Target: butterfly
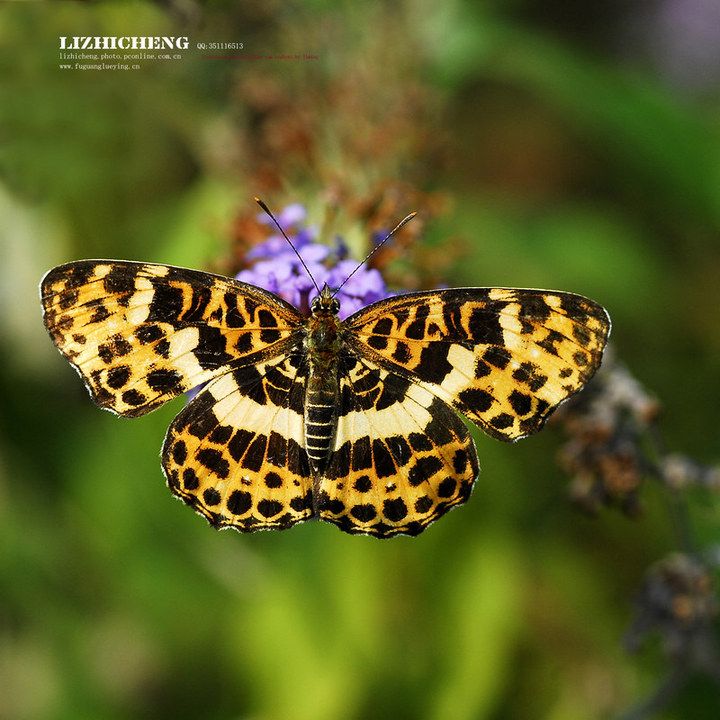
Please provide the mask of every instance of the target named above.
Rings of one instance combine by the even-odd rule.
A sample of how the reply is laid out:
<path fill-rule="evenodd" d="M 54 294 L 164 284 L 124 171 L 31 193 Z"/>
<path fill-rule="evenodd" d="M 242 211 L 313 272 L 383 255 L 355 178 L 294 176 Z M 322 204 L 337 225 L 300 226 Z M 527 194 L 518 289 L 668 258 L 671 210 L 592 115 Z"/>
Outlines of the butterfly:
<path fill-rule="evenodd" d="M 583 387 L 599 366 L 610 328 L 610 317 L 600 304 L 579 295 L 553 291 L 499 288 L 442 289 L 395 296 L 376 302 L 341 320 L 338 300 L 326 284 L 312 302 L 309 315 L 264 289 L 222 276 L 160 264 L 104 260 L 83 260 L 55 267 L 41 281 L 45 326 L 58 350 L 76 367 L 96 404 L 124 417 L 142 416 L 193 387 L 204 386 L 173 420 L 162 447 L 162 464 L 170 490 L 218 528 L 232 527 L 242 531 L 286 528 L 314 517 L 335 524 L 344 532 L 385 538 L 400 534 L 417 535 L 448 510 L 468 500 L 479 469 L 474 443 L 458 412 L 496 439 L 512 441 L 538 431 L 556 406 Z"/>

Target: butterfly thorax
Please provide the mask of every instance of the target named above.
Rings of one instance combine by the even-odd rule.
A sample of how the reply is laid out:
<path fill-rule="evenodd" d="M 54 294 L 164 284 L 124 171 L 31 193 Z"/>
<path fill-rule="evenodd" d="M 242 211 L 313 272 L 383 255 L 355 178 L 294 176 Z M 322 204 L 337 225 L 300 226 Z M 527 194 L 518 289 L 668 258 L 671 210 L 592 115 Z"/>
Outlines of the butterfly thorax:
<path fill-rule="evenodd" d="M 311 316 L 307 322 L 307 331 L 304 341 L 309 367 L 306 389 L 304 417 L 306 450 L 313 470 L 316 476 L 321 475 L 326 466 L 337 423 L 338 404 L 338 360 L 342 343 L 341 339 L 342 321 L 338 318 L 339 302 L 332 295 L 328 287 L 324 286 L 320 294 L 311 305 Z"/>

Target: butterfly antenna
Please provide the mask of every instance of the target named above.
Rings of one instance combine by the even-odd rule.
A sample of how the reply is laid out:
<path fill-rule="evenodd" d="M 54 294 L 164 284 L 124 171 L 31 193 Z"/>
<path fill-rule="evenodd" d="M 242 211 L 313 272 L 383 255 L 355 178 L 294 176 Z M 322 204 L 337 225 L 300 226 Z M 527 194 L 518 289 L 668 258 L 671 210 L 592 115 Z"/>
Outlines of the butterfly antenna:
<path fill-rule="evenodd" d="M 320 289 L 305 262 L 286 233 L 273 214 L 262 200 L 255 196 L 254 199 L 262 209 L 271 219 L 274 223 L 295 253 L 306 271 L 316 289 L 319 295 L 321 293 Z"/>
<path fill-rule="evenodd" d="M 382 247 L 385 242 L 408 222 L 416 216 L 418 212 L 413 212 L 407 216 L 390 232 L 386 235 L 384 239 L 373 248 L 368 254 L 346 278 L 336 290 L 333 294 L 334 297 L 339 291 L 358 270 Z"/>

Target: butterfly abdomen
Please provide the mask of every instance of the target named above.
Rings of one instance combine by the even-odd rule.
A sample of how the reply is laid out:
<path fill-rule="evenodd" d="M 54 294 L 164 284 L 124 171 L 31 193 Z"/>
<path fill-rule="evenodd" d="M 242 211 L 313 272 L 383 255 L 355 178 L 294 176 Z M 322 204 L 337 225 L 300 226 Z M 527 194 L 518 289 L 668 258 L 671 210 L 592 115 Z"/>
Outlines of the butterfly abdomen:
<path fill-rule="evenodd" d="M 334 435 L 337 422 L 337 382 L 327 381 L 331 378 L 323 378 L 311 375 L 309 379 L 306 396 L 305 413 L 305 439 L 306 451 L 313 469 L 317 475 L 322 473 L 326 466 L 330 448 Z"/>

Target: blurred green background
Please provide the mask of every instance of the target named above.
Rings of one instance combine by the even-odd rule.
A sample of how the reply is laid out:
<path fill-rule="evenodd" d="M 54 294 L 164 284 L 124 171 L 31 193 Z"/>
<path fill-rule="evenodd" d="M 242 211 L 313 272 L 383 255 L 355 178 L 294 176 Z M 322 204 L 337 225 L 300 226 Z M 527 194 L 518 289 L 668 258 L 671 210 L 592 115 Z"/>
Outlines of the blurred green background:
<path fill-rule="evenodd" d="M 662 490 L 650 483 L 643 490 L 645 516 L 634 521 L 608 510 L 592 521 L 571 508 L 555 457 L 561 438 L 553 428 L 513 446 L 476 436 L 482 472 L 471 501 L 417 537 L 384 541 L 344 535 L 328 524 L 309 523 L 281 533 L 217 533 L 167 491 L 158 460 L 162 438 L 182 399 L 144 418 L 123 421 L 97 409 L 43 330 L 36 287 L 53 265 L 86 257 L 137 259 L 202 268 L 227 266 L 235 221 L 259 194 L 275 209 L 296 200 L 309 206 L 310 222 L 321 223 L 330 197 L 342 210 L 384 183 L 404 183 L 424 193 L 440 193 L 445 212 L 424 227 L 428 247 L 447 245 L 456 261 L 444 270 L 445 284 L 550 287 L 588 294 L 611 310 L 615 352 L 663 404 L 662 427 L 669 447 L 710 463 L 717 460 L 720 389 L 720 7 L 712 0 L 654 0 L 586 4 L 519 0 L 384 3 L 168 0 L 164 2 L 6 3 L 0 7 L 0 712 L 2 720 L 166 718 L 305 720 L 384 718 L 527 720 L 609 719 L 651 694 L 668 671 L 662 644 L 652 639 L 631 657 L 620 646 L 643 575 L 650 565 L 678 547 Z M 58 36 L 187 35 L 192 45 L 179 61 L 151 61 L 135 71 L 60 70 Z M 718 687 L 699 673 L 655 718 L 718 718 Z M 690 497 L 694 534 L 701 547 L 719 542 L 718 498 L 697 491 Z M 317 60 L 204 60 L 196 42 L 243 42 L 245 54 L 309 54 Z M 417 208 L 403 205 L 395 219 Z"/>

